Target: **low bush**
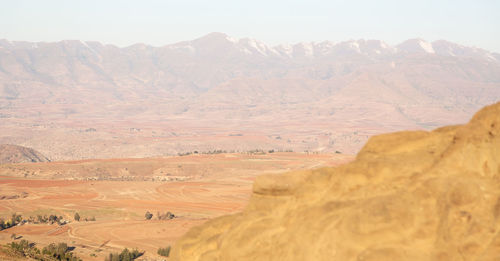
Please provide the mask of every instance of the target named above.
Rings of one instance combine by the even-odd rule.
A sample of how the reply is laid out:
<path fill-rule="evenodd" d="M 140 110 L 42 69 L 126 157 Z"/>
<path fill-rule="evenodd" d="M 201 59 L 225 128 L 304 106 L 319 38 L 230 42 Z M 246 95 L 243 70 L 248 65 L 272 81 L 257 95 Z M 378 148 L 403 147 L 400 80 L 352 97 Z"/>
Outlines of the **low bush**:
<path fill-rule="evenodd" d="M 123 249 L 121 253 L 110 253 L 108 257 L 105 258 L 106 261 L 130 261 L 134 260 L 144 254 L 142 253 L 144 252 L 140 252 L 136 249 L 132 250 L 134 251 L 129 251 L 126 247 L 125 249 Z"/>
<path fill-rule="evenodd" d="M 76 256 L 75 257 L 71 251 L 70 253 L 70 249 L 66 243 L 59 243 L 56 245 L 55 243 L 51 243 L 51 244 L 47 246 L 42 249 L 42 254 L 48 256 L 55 258 L 56 260 L 73 261 L 80 261 L 81 259 Z"/>
<path fill-rule="evenodd" d="M 170 252 L 171 248 L 171 246 L 168 246 L 164 248 L 159 248 L 157 252 L 158 254 L 159 255 L 167 257 L 169 257 Z"/>
<path fill-rule="evenodd" d="M 57 244 L 53 243 L 43 248 L 42 251 L 35 247 L 35 244 L 23 239 L 18 242 L 12 242 L 6 245 L 16 253 L 23 256 L 28 257 L 35 260 L 45 261 L 49 260 L 72 261 L 80 261 L 82 260 L 73 254 L 70 247 L 68 247 L 66 243 L 61 243 Z"/>
<path fill-rule="evenodd" d="M 145 217 L 148 221 L 149 220 L 153 217 L 153 214 L 148 211 L 145 213 Z"/>
<path fill-rule="evenodd" d="M 169 211 L 165 212 L 167 213 L 162 213 L 158 212 L 157 215 L 158 220 L 167 220 L 175 218 L 175 215 Z"/>

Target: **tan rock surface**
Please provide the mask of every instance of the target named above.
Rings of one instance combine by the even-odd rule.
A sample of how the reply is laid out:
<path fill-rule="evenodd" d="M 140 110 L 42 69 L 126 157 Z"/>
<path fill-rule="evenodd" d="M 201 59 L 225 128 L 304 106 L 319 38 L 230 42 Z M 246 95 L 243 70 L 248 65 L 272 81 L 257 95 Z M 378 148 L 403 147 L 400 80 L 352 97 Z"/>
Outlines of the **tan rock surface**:
<path fill-rule="evenodd" d="M 478 112 L 467 125 L 440 128 L 430 132 L 420 131 L 392 133 L 373 137 L 359 153 L 355 161 L 336 168 L 325 168 L 279 175 L 270 175 L 258 177 L 255 182 L 250 203 L 243 212 L 215 219 L 191 230 L 176 244 L 172 254 L 174 260 L 340 260 L 344 261 L 355 260 L 500 260 L 500 102 Z"/>

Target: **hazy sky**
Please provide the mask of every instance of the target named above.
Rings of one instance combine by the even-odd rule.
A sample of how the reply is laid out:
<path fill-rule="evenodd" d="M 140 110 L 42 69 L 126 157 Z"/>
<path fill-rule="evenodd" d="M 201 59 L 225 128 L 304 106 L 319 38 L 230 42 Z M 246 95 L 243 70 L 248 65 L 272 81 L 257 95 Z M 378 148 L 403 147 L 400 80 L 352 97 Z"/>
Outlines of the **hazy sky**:
<path fill-rule="evenodd" d="M 3 0 L 0 11 L 0 38 L 12 40 L 41 41 L 56 41 L 67 39 L 94 40 L 124 46 L 139 42 L 159 46 L 185 40 L 191 40 L 211 32 L 222 32 L 238 38 L 246 37 L 255 38 L 272 45 L 283 43 L 294 43 L 302 41 L 316 41 L 331 40 L 336 42 L 352 39 L 379 39 L 393 45 L 410 38 L 422 38 L 429 41 L 444 39 L 463 44 L 500 52 L 500 1 L 494 0 L 417 0 L 413 1 L 395 0 L 373 0 L 369 1 L 343 0 L 306 1 L 290 0 L 247 0 L 243 1 L 231 0 L 180 0 L 176 1 L 144 0 Z"/>

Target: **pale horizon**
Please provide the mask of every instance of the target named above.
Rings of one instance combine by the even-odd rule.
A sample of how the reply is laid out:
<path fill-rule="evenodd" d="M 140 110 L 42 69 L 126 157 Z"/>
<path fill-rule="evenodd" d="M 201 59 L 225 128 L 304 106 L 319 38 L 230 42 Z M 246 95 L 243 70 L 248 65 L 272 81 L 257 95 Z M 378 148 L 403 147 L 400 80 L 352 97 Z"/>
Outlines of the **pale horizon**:
<path fill-rule="evenodd" d="M 252 38 L 272 46 L 302 42 L 317 42 L 328 41 L 339 42 L 361 39 L 374 39 L 383 41 L 390 45 L 396 45 L 408 39 L 419 38 L 429 42 L 444 40 L 467 46 L 479 48 L 494 52 L 500 52 L 500 18 L 496 15 L 500 10 L 500 3 L 492 1 L 421 1 L 413 3 L 389 0 L 373 2 L 359 1 L 285 1 L 238 3 L 227 1 L 212 1 L 208 3 L 201 1 L 148 1 L 139 3 L 134 1 L 93 1 L 71 2 L 53 0 L 51 1 L 19 1 L 6 3 L 0 11 L 0 22 L 5 26 L 0 33 L 0 38 L 12 41 L 45 42 L 54 42 L 66 40 L 96 41 L 121 47 L 142 43 L 153 46 L 161 46 L 196 39 L 212 32 L 220 32 L 236 38 Z"/>
<path fill-rule="evenodd" d="M 104 45 L 108 45 L 115 46 L 119 48 L 125 48 L 136 45 L 142 44 L 156 48 L 170 45 L 174 45 L 182 42 L 191 41 L 202 38 L 213 33 L 219 33 L 224 34 L 231 38 L 238 40 L 245 39 L 252 39 L 263 43 L 271 47 L 277 47 L 283 45 L 293 45 L 301 43 L 318 43 L 325 42 L 329 41 L 337 44 L 344 42 L 355 41 L 361 41 L 378 40 L 388 44 L 390 46 L 394 47 L 405 42 L 409 40 L 419 39 L 429 43 L 432 43 L 438 41 L 445 41 L 461 45 L 466 47 L 482 49 L 483 50 L 494 53 L 500 53 L 495 51 L 472 45 L 467 45 L 451 41 L 447 39 L 439 39 L 431 41 L 420 37 L 415 37 L 406 39 L 396 43 L 389 43 L 382 39 L 363 38 L 355 39 L 349 39 L 338 41 L 332 41 L 327 39 L 323 40 L 315 41 L 306 41 L 290 42 L 273 44 L 269 44 L 259 39 L 248 37 L 235 37 L 231 35 L 227 34 L 223 32 L 210 32 L 195 38 L 191 39 L 187 39 L 161 45 L 155 45 L 143 42 L 137 42 L 127 45 L 117 45 L 113 43 L 107 43 L 97 40 L 68 39 L 64 39 L 55 41 L 35 41 L 15 40 L 0 38 L 0 40 L 5 40 L 11 42 L 22 42 L 45 43 L 54 43 L 68 41 L 96 42 L 98 42 Z"/>

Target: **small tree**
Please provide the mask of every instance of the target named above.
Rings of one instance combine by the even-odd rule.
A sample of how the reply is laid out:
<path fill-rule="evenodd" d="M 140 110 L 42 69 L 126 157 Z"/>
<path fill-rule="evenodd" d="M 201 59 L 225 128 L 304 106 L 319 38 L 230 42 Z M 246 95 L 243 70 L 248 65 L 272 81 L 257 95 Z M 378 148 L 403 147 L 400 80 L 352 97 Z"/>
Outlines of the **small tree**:
<path fill-rule="evenodd" d="M 121 253 L 110 253 L 108 257 L 105 258 L 105 261 L 129 261 L 134 260 L 142 255 L 143 255 L 144 252 L 140 252 L 136 249 L 132 250 L 134 251 L 129 251 L 126 247 Z"/>
<path fill-rule="evenodd" d="M 168 246 L 164 248 L 159 248 L 157 252 L 158 254 L 159 255 L 167 257 L 169 257 L 170 249 L 171 251 L 171 246 Z"/>
<path fill-rule="evenodd" d="M 58 217 L 55 215 L 50 215 L 49 218 L 49 222 L 52 224 L 56 222 L 57 222 Z"/>
<path fill-rule="evenodd" d="M 76 212 L 74 216 L 74 218 L 76 221 L 80 221 L 80 215 Z"/>

